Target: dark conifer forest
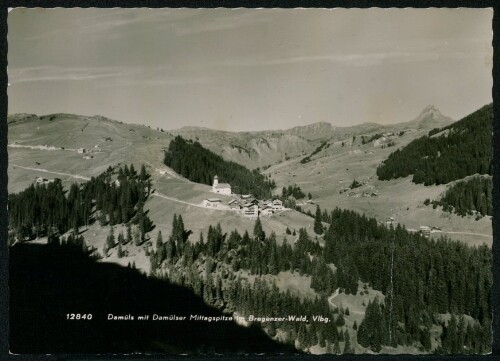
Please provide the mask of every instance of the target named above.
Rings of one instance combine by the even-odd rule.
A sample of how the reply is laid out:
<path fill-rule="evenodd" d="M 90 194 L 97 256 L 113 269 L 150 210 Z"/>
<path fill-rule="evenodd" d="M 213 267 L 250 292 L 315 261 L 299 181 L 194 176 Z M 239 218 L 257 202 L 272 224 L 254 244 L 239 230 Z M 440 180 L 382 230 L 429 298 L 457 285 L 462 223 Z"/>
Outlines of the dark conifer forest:
<path fill-rule="evenodd" d="M 101 225 L 128 223 L 138 224 L 142 237 L 152 229 L 152 223 L 144 210 L 144 204 L 151 190 L 150 177 L 143 165 L 139 174 L 132 166 L 126 166 L 116 169 L 110 168 L 97 177 L 92 177 L 90 181 L 81 184 L 73 183 L 68 191 L 63 188 L 61 180 L 57 179 L 47 184 L 33 184 L 20 193 L 9 195 L 8 203 L 9 215 L 9 235 L 11 244 L 14 240 L 23 241 L 46 236 L 51 237 L 63 234 L 72 229 L 78 232 L 78 228 L 99 221 Z"/>
<path fill-rule="evenodd" d="M 485 215 L 492 216 L 493 214 L 492 196 L 493 184 L 491 177 L 481 177 L 477 176 L 466 180 L 456 182 L 455 184 L 452 184 L 441 199 L 430 202 L 430 200 L 426 200 L 426 204 L 432 203 L 433 205 L 438 205 L 442 206 L 444 211 L 456 213 L 462 216 L 477 214 L 478 218 Z"/>
<path fill-rule="evenodd" d="M 377 175 L 380 180 L 388 180 L 413 175 L 412 181 L 426 185 L 439 184 L 445 184 L 475 174 L 492 174 L 492 105 L 490 104 L 465 117 L 461 120 L 443 128 L 430 131 L 429 135 L 417 139 L 408 144 L 405 148 L 396 150 L 377 168 Z"/>
<path fill-rule="evenodd" d="M 297 239 L 277 244 L 274 232 L 266 236 L 258 218 L 252 235 L 246 233 L 242 235 L 235 230 L 228 234 L 218 225 L 209 227 L 206 239 L 202 235 L 198 242 L 192 243 L 185 237 L 186 231 L 178 216 L 174 217 L 172 236 L 165 242 L 159 237 L 155 252 L 151 253 L 151 273 L 192 289 L 209 304 L 229 312 L 266 317 L 277 317 L 287 314 L 308 314 L 310 322 L 305 324 L 286 321 L 262 323 L 267 333 L 274 337 L 278 329 L 286 333 L 288 342 L 297 339 L 301 348 L 319 344 L 332 352 L 342 344 L 350 351 L 349 332 L 344 326 L 343 316 L 349 312 L 341 308 L 331 309 L 326 298 L 338 288 L 348 294 L 358 294 L 358 280 L 385 294 L 385 300 L 376 300 L 368 305 L 365 317 L 359 326 L 358 340 L 361 345 L 378 352 L 383 345 L 414 345 L 431 352 L 430 330 L 433 325 L 440 325 L 447 331 L 443 333 L 441 347 L 432 351 L 469 353 L 488 352 L 491 342 L 491 251 L 486 246 L 472 247 L 444 238 L 436 241 L 408 232 L 400 226 L 389 229 L 377 224 L 376 220 L 353 212 L 336 209 L 332 212 L 318 211 L 330 225 L 324 236 L 324 246 L 310 237 L 304 228 L 299 230 Z M 251 284 L 238 276 L 240 270 L 257 276 L 276 275 L 280 272 L 289 271 L 311 276 L 311 286 L 318 295 L 314 300 L 301 299 L 289 292 L 282 292 L 274 285 L 258 278 Z M 468 314 L 475 320 L 473 324 L 454 325 L 442 321 L 440 314 L 452 314 L 455 320 Z M 318 314 L 331 317 L 332 323 L 311 322 L 312 316 Z M 336 272 L 332 271 L 331 264 L 335 264 Z M 391 272 L 394 276 L 391 284 Z"/>
<path fill-rule="evenodd" d="M 256 170 L 251 171 L 241 165 L 231 161 L 226 161 L 220 156 L 203 147 L 199 142 L 193 142 L 178 136 L 170 143 L 168 150 L 165 153 L 164 163 L 181 175 L 194 182 L 210 185 L 212 185 L 215 174 L 219 177 L 219 182 L 230 183 L 233 193 L 244 194 L 252 194 L 258 198 L 262 199 L 271 197 L 271 190 L 276 187 L 275 183 L 261 174 Z"/>

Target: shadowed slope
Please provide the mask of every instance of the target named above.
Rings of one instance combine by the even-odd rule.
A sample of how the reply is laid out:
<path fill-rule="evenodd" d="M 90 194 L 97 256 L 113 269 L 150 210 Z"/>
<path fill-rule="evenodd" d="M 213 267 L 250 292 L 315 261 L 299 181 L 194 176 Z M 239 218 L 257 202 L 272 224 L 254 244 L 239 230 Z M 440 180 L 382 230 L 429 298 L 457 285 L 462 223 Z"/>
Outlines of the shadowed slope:
<path fill-rule="evenodd" d="M 93 262 L 78 251 L 70 248 L 50 245 L 16 245 L 10 249 L 10 288 L 11 292 L 10 315 L 11 332 L 10 337 L 10 350 L 14 353 L 96 353 L 162 352 L 175 353 L 200 352 L 267 352 L 297 352 L 292 349 L 269 339 L 261 329 L 255 327 L 243 328 L 231 321 L 216 322 L 189 321 L 189 315 L 222 316 L 221 312 L 208 306 L 188 289 L 159 280 L 146 277 L 134 269 Z M 151 321 L 152 314 L 187 316 L 187 321 Z M 93 313 L 93 320 L 66 320 L 66 313 Z M 116 315 L 135 315 L 135 321 L 107 321 L 108 313 Z M 137 316 L 150 314 L 150 321 L 138 321 Z"/>

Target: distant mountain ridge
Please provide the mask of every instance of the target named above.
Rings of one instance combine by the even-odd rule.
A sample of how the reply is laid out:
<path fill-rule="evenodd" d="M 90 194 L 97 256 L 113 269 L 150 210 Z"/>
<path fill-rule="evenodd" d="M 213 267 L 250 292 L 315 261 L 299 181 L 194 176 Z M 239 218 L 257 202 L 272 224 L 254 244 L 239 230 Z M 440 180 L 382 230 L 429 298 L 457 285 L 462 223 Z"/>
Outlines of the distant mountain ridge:
<path fill-rule="evenodd" d="M 445 116 L 434 106 L 430 105 L 423 109 L 421 113 L 411 121 L 389 125 L 384 125 L 373 123 L 364 123 L 352 126 L 343 127 L 335 126 L 328 122 L 319 122 L 283 130 L 274 130 L 235 132 L 216 130 L 204 127 L 188 126 L 173 130 L 169 130 L 162 134 L 162 138 L 167 135 L 179 135 L 186 139 L 196 140 L 205 147 L 228 160 L 244 165 L 249 168 L 265 168 L 274 164 L 305 156 L 312 153 L 324 141 L 341 141 L 351 139 L 356 136 L 392 132 L 399 132 L 412 129 L 421 130 L 430 130 L 451 124 L 454 120 Z M 99 123 L 104 122 L 112 126 L 121 124 L 132 129 L 149 127 L 133 124 L 129 124 L 97 115 L 89 116 L 58 113 L 40 116 L 19 113 L 8 116 L 8 124 L 33 121 L 42 122 L 47 121 L 52 122 L 66 119 L 76 122 L 74 126 L 78 127 L 78 122 L 94 122 Z"/>
<path fill-rule="evenodd" d="M 293 158 L 301 157 L 311 153 L 319 145 L 325 141 L 337 141 L 346 140 L 358 135 L 406 131 L 411 129 L 418 130 L 429 130 L 451 124 L 454 120 L 444 115 L 433 105 L 428 105 L 416 117 L 409 121 L 390 125 L 383 125 L 375 123 L 365 123 L 344 127 L 335 126 L 328 122 L 319 122 L 282 130 L 232 132 L 199 127 L 189 126 L 174 130 L 170 130 L 169 132 L 187 139 L 197 140 L 204 146 L 227 159 L 244 165 L 250 168 L 263 167 Z"/>

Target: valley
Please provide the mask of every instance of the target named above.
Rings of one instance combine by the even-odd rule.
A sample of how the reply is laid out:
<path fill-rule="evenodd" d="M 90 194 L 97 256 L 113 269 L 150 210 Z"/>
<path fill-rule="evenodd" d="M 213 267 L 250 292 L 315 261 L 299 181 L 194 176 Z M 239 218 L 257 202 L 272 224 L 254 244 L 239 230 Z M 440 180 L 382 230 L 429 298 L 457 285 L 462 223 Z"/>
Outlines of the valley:
<path fill-rule="evenodd" d="M 475 248 L 492 245 L 491 217 L 460 216 L 423 203 L 427 199 L 438 199 L 450 185 L 415 185 L 410 177 L 382 181 L 377 178 L 377 168 L 393 152 L 428 134 L 430 130 L 452 124 L 434 107 L 428 107 L 412 121 L 391 126 L 367 124 L 346 128 L 334 127 L 327 122 L 281 131 L 232 133 L 192 127 L 169 131 L 157 130 L 144 126 L 127 124 L 97 116 L 91 117 L 63 114 L 38 117 L 34 115 L 14 115 L 9 118 L 9 193 L 18 193 L 40 180 L 47 182 L 59 179 L 66 190 L 74 183 L 83 184 L 106 171 L 132 164 L 138 170 L 143 164 L 151 185 L 143 207 L 154 227 L 146 231 L 144 242 L 129 242 L 108 248 L 109 235 L 126 234 L 125 224 L 108 225 L 96 222 L 78 228 L 87 246 L 101 262 L 133 267 L 142 273 L 168 279 L 175 284 L 192 287 L 207 303 L 224 310 L 245 308 L 247 315 L 253 308 L 229 291 L 240 282 L 244 288 L 235 292 L 270 287 L 278 294 L 286 294 L 290 302 L 327 302 L 343 335 L 318 344 L 303 338 L 312 330 L 278 331 L 270 326 L 263 326 L 274 339 L 287 344 L 294 331 L 299 334 L 294 347 L 313 353 L 350 352 L 419 353 L 440 347 L 444 328 L 435 323 L 428 330 L 421 347 L 414 342 L 405 345 L 386 340 L 380 349 L 369 340 L 357 341 L 358 328 L 367 315 L 368 305 L 390 299 L 386 277 L 389 273 L 389 264 L 380 264 L 381 279 L 361 283 L 352 267 L 360 267 L 360 278 L 370 278 L 362 257 L 340 261 L 331 249 L 333 226 L 325 219 L 320 222 L 325 231 L 316 235 L 314 214 L 319 208 L 328 214 L 337 209 L 356 212 L 385 225 L 388 220 L 400 232 L 398 225 L 406 227 L 405 237 L 410 237 L 418 249 L 427 249 L 427 242 L 443 242 L 443 247 L 452 247 L 441 236 Z M 216 197 L 227 205 L 235 195 L 214 194 L 212 186 L 191 181 L 164 164 L 164 153 L 179 135 L 206 148 L 228 160 L 256 170 L 275 183 L 274 197 L 282 196 L 282 188 L 297 186 L 308 196 L 296 200 L 297 209 L 290 208 L 259 219 L 266 243 L 254 244 L 252 240 L 240 247 L 234 242 L 210 255 L 210 246 L 199 241 L 214 238 L 210 230 L 217 225 L 223 243 L 229 238 L 247 234 L 256 236 L 256 220 L 228 207 L 210 208 L 205 205 L 207 199 Z M 167 238 L 177 232 L 174 217 L 182 216 L 191 248 L 207 246 L 208 250 L 198 250 L 190 261 L 181 253 L 165 258 L 160 255 L 171 241 L 157 241 L 160 234 Z M 272 271 L 264 264 L 244 263 L 245 256 L 256 256 L 244 247 L 265 257 L 277 253 L 269 262 L 282 262 Z M 289 246 L 305 248 L 307 261 L 283 262 Z M 368 224 L 384 248 L 379 260 L 388 256 L 383 232 L 376 223 Z M 195 290 L 200 282 L 215 282 L 214 297 Z M 423 225 L 432 229 L 428 240 L 418 234 Z M 43 236 L 29 241 L 33 243 L 48 243 L 48 236 Z M 359 231 L 353 229 L 345 235 L 357 239 Z M 326 269 L 333 279 L 319 281 Z M 407 258 L 409 250 L 400 245 L 400 250 Z M 447 307 L 439 306 L 440 314 L 446 314 Z M 70 237 L 74 232 L 69 230 L 61 236 Z M 320 255 L 325 248 L 327 263 Z M 319 328 L 319 336 L 328 329 Z M 189 276 L 180 274 L 184 268 Z"/>

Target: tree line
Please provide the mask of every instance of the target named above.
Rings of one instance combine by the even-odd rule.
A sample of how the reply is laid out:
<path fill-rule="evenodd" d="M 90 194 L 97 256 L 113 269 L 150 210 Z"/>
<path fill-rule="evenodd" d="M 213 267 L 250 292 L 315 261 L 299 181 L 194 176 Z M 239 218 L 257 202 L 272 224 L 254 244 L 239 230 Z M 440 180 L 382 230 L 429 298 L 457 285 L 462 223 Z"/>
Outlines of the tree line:
<path fill-rule="evenodd" d="M 251 171 L 240 164 L 230 161 L 226 161 L 220 156 L 203 147 L 199 142 L 183 139 L 180 135 L 170 142 L 168 149 L 165 153 L 164 164 L 168 166 L 181 175 L 194 182 L 210 185 L 212 184 L 214 176 L 217 175 L 220 181 L 230 183 L 233 193 L 244 194 L 252 194 L 258 198 L 263 199 L 271 197 L 271 192 L 276 186 L 274 181 L 261 174 L 256 170 Z"/>
<path fill-rule="evenodd" d="M 311 276 L 311 287 L 316 291 L 318 302 L 325 302 L 336 288 L 348 294 L 359 294 L 359 280 L 386 294 L 384 301 L 374 301 L 367 306 L 365 318 L 358 328 L 358 338 L 361 345 L 379 352 L 381 345 L 415 345 L 431 351 L 430 334 L 431 326 L 440 322 L 437 315 L 449 313 L 472 316 L 475 323 L 468 332 L 470 352 L 481 352 L 489 347 L 489 327 L 491 320 L 491 252 L 486 246 L 472 247 L 443 238 L 436 241 L 408 232 L 401 226 L 387 228 L 378 224 L 375 219 L 351 211 L 336 209 L 330 212 L 321 211 L 318 206 L 316 216 L 331 224 L 324 233 L 324 244 L 320 244 L 319 239 L 311 239 L 305 229 L 299 229 L 297 239 L 277 244 L 275 234 L 265 235 L 260 219 L 256 221 L 252 236 L 246 232 L 241 236 L 235 229 L 229 234 L 224 232 L 219 225 L 209 227 L 206 242 L 202 233 L 198 242 L 191 242 L 185 237 L 180 237 L 180 244 L 172 238 L 165 242 L 159 241 L 151 255 L 152 274 L 166 277 L 191 288 L 215 306 L 242 312 L 256 312 L 252 305 L 257 304 L 262 315 L 276 315 L 276 302 L 265 303 L 263 298 L 273 292 L 277 293 L 276 297 L 288 297 L 270 286 L 266 292 L 255 291 L 255 284 L 237 291 L 233 290 L 236 275 L 242 270 L 259 278 L 264 275 L 276 275 L 280 272 L 288 271 Z M 288 335 L 296 337 L 301 331 L 309 346 L 319 335 L 315 325 L 296 329 Z M 333 317 L 338 328 L 336 334 L 331 330 L 323 336 L 334 348 L 338 335 L 344 332 L 340 315 Z M 186 234 L 177 217 L 175 234 Z M 310 313 L 309 304 L 302 303 L 301 312 Z M 235 292 L 248 295 L 235 302 Z M 323 315 L 332 315 L 333 310 L 323 309 Z M 227 293 L 232 295 L 231 302 L 224 298 Z"/>
<path fill-rule="evenodd" d="M 103 173 L 82 184 L 73 183 L 70 187 L 69 191 L 65 190 L 60 179 L 56 179 L 52 182 L 47 184 L 33 184 L 23 191 L 15 194 L 10 194 L 8 200 L 10 241 L 24 241 L 56 234 L 62 235 L 69 230 L 73 229 L 78 233 L 79 228 L 99 221 L 101 225 L 112 225 L 124 223 L 132 223 L 137 225 L 141 232 L 142 238 L 152 229 L 152 222 L 144 210 L 144 204 L 151 191 L 150 176 L 143 165 L 139 173 L 135 170 L 133 165 L 126 165 L 116 170 L 110 167 Z M 116 173 L 116 180 L 111 180 Z"/>
<path fill-rule="evenodd" d="M 380 180 L 388 180 L 413 175 L 412 182 L 427 185 L 438 184 L 445 184 L 475 174 L 492 174 L 492 105 L 490 104 L 465 117 L 461 120 L 443 128 L 431 131 L 429 136 L 424 136 L 409 143 L 405 148 L 396 150 L 377 168 L 377 175 Z M 436 136 L 438 132 L 444 133 Z"/>
<path fill-rule="evenodd" d="M 456 213 L 461 216 L 471 215 L 476 214 L 479 218 L 486 215 L 493 216 L 493 200 L 492 195 L 493 185 L 492 178 L 476 176 L 466 180 L 459 181 L 451 185 L 439 200 L 434 200 L 426 199 L 423 204 L 428 205 L 432 203 L 433 207 L 442 206 L 444 211 Z"/>

